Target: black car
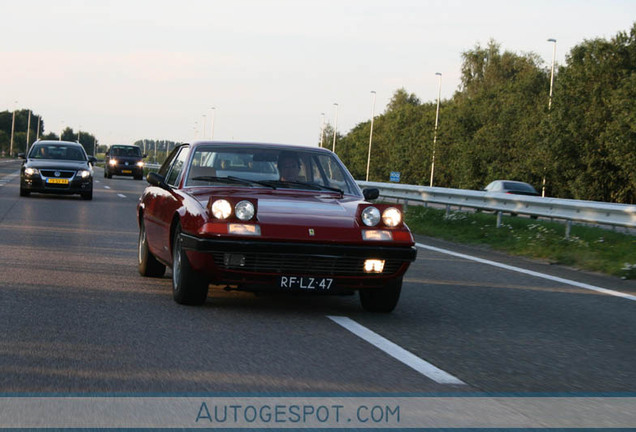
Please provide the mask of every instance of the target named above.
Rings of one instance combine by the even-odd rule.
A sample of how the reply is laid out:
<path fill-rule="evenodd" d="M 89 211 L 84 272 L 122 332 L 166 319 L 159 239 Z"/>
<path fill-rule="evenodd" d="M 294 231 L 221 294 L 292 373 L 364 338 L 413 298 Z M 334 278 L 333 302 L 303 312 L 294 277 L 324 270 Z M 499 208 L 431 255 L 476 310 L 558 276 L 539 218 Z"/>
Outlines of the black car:
<path fill-rule="evenodd" d="M 92 164 L 97 160 L 92 156 L 88 156 L 80 143 L 61 141 L 36 141 L 26 156 L 22 153 L 18 156 L 26 160 L 21 166 L 20 196 L 29 196 L 31 192 L 63 194 L 80 194 L 83 199 L 91 201 L 93 193 L 93 173 Z"/>
<path fill-rule="evenodd" d="M 148 156 L 142 153 L 141 149 L 137 146 L 131 145 L 112 145 L 106 153 L 105 158 L 104 177 L 110 178 L 114 175 L 132 176 L 139 181 L 143 178 L 143 172 L 144 164 L 143 159 Z"/>

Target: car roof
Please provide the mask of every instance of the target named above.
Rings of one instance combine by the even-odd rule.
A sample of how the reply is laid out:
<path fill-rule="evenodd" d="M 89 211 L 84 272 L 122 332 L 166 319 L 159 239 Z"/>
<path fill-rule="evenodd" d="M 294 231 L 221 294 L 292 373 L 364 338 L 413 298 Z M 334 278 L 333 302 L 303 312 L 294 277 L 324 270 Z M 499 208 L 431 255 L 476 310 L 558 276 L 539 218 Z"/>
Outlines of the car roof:
<path fill-rule="evenodd" d="M 309 151 L 313 151 L 327 153 L 332 153 L 329 149 L 318 147 L 304 146 L 300 145 L 278 144 L 272 143 L 250 142 L 220 141 L 197 141 L 190 143 L 184 143 L 181 145 L 188 144 L 193 147 L 206 146 L 230 147 L 258 148 L 262 148 L 274 150 L 286 150 Z"/>
<path fill-rule="evenodd" d="M 83 147 L 80 143 L 76 142 L 65 141 L 51 140 L 40 140 L 35 142 L 31 145 L 43 144 L 50 145 L 61 145 L 70 146 L 68 145 L 74 146 Z"/>

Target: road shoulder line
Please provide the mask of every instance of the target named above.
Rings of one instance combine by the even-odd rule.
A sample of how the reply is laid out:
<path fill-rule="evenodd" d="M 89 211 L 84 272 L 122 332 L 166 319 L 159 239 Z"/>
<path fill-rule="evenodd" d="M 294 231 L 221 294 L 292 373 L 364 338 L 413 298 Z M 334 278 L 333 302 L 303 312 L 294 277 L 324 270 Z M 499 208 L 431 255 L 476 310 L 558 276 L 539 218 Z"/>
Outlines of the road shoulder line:
<path fill-rule="evenodd" d="M 596 286 L 546 274 L 509 265 L 456 252 L 432 246 L 425 245 L 420 243 L 416 243 L 416 247 L 420 248 L 469 260 L 496 267 L 528 275 L 561 283 L 605 294 L 622 298 L 636 302 L 636 296 L 625 293 Z"/>

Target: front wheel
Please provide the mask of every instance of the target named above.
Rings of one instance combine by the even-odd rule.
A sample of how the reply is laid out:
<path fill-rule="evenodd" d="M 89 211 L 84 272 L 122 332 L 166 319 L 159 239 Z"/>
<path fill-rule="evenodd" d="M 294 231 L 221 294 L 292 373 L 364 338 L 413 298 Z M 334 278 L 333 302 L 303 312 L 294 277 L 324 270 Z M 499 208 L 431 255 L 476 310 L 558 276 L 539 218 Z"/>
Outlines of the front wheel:
<path fill-rule="evenodd" d="M 361 289 L 359 293 L 361 304 L 366 311 L 388 313 L 394 310 L 398 302 L 400 296 L 402 284 L 402 278 L 390 281 L 387 285 L 381 288 Z"/>
<path fill-rule="evenodd" d="M 20 196 L 23 197 L 28 197 L 30 195 L 30 191 L 25 189 L 22 187 L 20 187 Z"/>
<path fill-rule="evenodd" d="M 186 254 L 182 246 L 181 230 L 181 226 L 177 224 L 173 239 L 173 259 L 172 274 L 173 298 L 177 303 L 187 305 L 202 305 L 207 298 L 209 282 L 205 277 L 192 269 Z"/>
<path fill-rule="evenodd" d="M 85 192 L 81 192 L 80 194 L 82 199 L 85 200 L 92 200 L 93 196 L 93 194 L 92 189 L 91 191 Z"/>
<path fill-rule="evenodd" d="M 159 262 L 149 250 L 147 242 L 147 237 L 143 220 L 140 222 L 140 231 L 138 241 L 138 268 L 140 275 L 148 277 L 162 277 L 165 272 L 166 266 Z"/>

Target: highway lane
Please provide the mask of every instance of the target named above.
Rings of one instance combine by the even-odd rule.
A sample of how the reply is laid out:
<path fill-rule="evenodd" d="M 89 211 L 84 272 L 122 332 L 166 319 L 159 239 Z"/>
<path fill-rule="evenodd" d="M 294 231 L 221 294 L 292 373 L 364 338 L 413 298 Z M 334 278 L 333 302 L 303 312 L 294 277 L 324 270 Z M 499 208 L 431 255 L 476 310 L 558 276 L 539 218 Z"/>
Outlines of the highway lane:
<path fill-rule="evenodd" d="M 362 312 L 357 297 L 254 296 L 248 293 L 229 293 L 215 289 L 204 307 L 181 307 L 171 300 L 169 273 L 162 279 L 142 278 L 137 274 L 135 205 L 145 183 L 122 177 L 104 180 L 98 168 L 93 202 L 74 197 L 36 195 L 20 199 L 17 178 L 0 187 L 0 353 L 0 392 L 179 392 L 239 391 L 366 392 L 445 392 L 488 391 L 507 392 L 636 391 L 636 333 L 635 302 L 480 264 L 433 251 L 419 250 L 418 259 L 406 275 L 401 303 L 392 315 L 376 315 Z M 347 317 L 463 381 L 466 385 L 439 384 L 402 363 L 332 321 L 329 316 Z M 636 292 L 632 283 L 422 238 L 418 241 L 516 265 L 627 292 Z"/>

